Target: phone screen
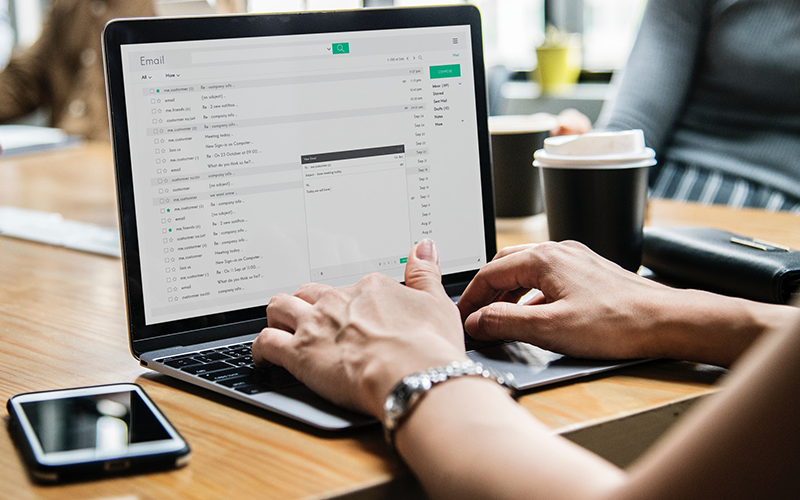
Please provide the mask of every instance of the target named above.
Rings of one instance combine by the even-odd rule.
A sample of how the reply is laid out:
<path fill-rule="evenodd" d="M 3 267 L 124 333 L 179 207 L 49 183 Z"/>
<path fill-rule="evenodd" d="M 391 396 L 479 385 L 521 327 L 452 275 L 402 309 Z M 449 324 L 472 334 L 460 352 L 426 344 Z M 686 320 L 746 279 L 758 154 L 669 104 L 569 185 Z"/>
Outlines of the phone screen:
<path fill-rule="evenodd" d="M 171 439 L 169 434 L 136 391 L 96 395 L 28 402 L 21 405 L 44 452 L 51 453 L 78 450 L 96 450 L 100 455 L 110 453 L 125 453 L 131 444 Z"/>
<path fill-rule="evenodd" d="M 8 404 L 12 430 L 20 440 L 24 457 L 35 479 L 46 481 L 56 481 L 95 474 L 107 474 L 179 467 L 188 462 L 190 447 L 147 395 L 142 388 L 134 384 L 109 385 L 23 394 L 12 397 Z"/>

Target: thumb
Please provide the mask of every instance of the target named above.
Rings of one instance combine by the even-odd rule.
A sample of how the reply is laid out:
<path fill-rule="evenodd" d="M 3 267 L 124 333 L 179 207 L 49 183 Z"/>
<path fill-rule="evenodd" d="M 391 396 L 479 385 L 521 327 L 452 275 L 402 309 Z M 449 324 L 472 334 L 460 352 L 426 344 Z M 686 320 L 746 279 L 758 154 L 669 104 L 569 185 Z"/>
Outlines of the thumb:
<path fill-rule="evenodd" d="M 437 247 L 431 239 L 424 239 L 413 247 L 409 255 L 405 270 L 405 282 L 408 287 L 419 290 L 434 293 L 440 293 L 443 289 L 441 283 L 441 272 L 439 264 L 439 255 Z"/>

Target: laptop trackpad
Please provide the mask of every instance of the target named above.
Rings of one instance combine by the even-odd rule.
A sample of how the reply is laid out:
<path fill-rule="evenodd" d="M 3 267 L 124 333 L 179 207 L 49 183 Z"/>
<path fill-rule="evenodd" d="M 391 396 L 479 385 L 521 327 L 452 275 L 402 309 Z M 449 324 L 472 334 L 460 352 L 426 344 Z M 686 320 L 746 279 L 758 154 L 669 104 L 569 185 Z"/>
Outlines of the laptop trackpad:
<path fill-rule="evenodd" d="M 577 359 L 542 349 L 532 345 L 520 342 L 512 342 L 482 348 L 466 353 L 472 360 L 492 367 L 502 372 L 510 373 L 514 376 L 513 385 L 519 390 L 527 389 L 550 383 L 561 381 L 602 372 L 608 370 L 641 362 L 643 360 L 635 360 L 613 361 Z"/>

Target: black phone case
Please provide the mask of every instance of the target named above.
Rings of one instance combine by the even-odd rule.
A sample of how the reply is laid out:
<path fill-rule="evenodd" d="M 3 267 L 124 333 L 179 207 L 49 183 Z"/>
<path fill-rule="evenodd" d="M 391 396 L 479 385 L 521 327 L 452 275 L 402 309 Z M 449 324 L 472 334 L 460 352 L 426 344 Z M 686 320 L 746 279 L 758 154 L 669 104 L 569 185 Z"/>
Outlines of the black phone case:
<path fill-rule="evenodd" d="M 7 403 L 7 410 L 9 415 L 8 428 L 14 442 L 21 454 L 31 478 L 34 482 L 42 484 L 51 484 L 80 481 L 95 478 L 122 475 L 144 473 L 181 467 L 187 463 L 191 452 L 189 446 L 174 452 L 133 457 L 104 459 L 66 465 L 52 466 L 40 463 L 36 458 L 31 445 L 24 431 L 19 423 L 19 416 L 11 403 L 11 398 Z M 150 398 L 141 390 L 145 397 Z"/>
<path fill-rule="evenodd" d="M 676 284 L 764 302 L 786 304 L 799 295 L 797 290 L 800 283 L 800 252 L 769 243 L 717 229 L 701 227 L 674 227 L 670 228 L 648 227 L 644 231 L 643 265 L 650 269 L 659 277 L 665 278 Z"/>

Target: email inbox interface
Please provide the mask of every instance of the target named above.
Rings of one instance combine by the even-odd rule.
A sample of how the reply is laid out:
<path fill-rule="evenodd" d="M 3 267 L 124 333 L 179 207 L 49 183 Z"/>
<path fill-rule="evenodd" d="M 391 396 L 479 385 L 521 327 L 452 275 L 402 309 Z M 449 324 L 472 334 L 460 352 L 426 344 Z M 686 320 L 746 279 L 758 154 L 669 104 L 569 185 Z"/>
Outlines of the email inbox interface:
<path fill-rule="evenodd" d="M 261 305 L 277 292 L 291 292 L 310 280 L 337 286 L 352 284 L 369 272 L 379 271 L 401 280 L 410 246 L 427 237 L 438 242 L 444 273 L 475 269 L 485 262 L 485 252 L 469 27 L 433 28 L 132 45 L 122 47 L 146 323 L 152 324 Z"/>

